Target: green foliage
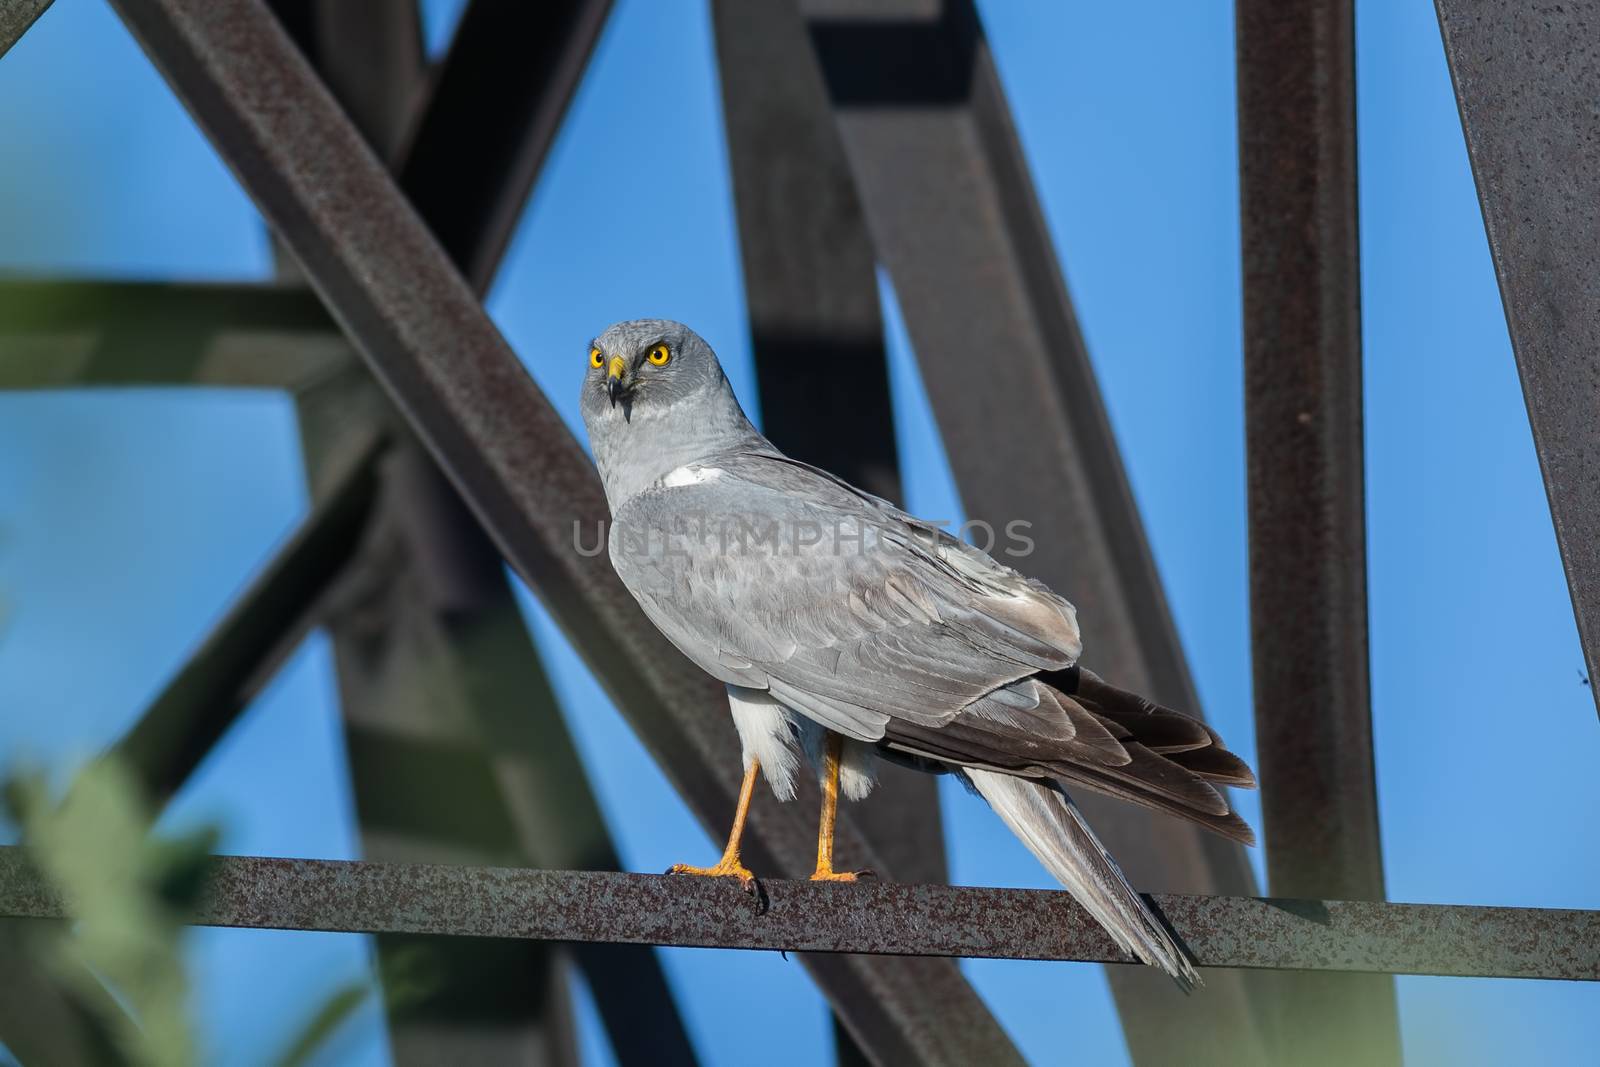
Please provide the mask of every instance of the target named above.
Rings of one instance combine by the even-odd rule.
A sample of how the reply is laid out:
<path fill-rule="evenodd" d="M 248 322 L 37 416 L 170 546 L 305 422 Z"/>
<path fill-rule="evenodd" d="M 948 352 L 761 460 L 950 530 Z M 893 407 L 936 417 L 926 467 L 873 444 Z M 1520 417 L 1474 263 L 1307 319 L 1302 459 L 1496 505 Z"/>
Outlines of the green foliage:
<path fill-rule="evenodd" d="M 104 1021 L 132 1063 L 180 1067 L 198 1062 L 188 1007 L 189 989 L 181 954 L 182 919 L 202 881 L 195 876 L 214 844 L 215 832 L 208 828 L 174 840 L 152 838 L 146 805 L 131 775 L 116 761 L 96 761 L 84 767 L 61 797 L 54 797 L 43 773 L 20 774 L 7 786 L 7 799 L 34 864 L 60 889 L 76 922 L 45 941 L 46 964 L 63 981 L 76 986 L 89 1003 L 107 1004 L 102 990 L 80 987 L 98 977 L 119 993 L 128 1010 Z"/>
<path fill-rule="evenodd" d="M 77 1011 L 107 1033 L 121 1061 L 148 1067 L 186 1067 L 199 1062 L 189 983 L 183 957 L 184 925 L 205 892 L 207 866 L 218 835 L 211 826 L 180 836 L 155 836 L 148 801 L 134 776 L 122 761 L 107 757 L 86 765 L 59 795 L 41 771 L 13 774 L 3 785 L 4 805 L 20 830 L 32 864 L 60 891 L 74 922 L 31 926 L 20 945 L 73 1001 Z M 279 1067 L 300 1067 L 310 1061 L 333 1033 L 373 995 L 373 984 L 365 980 L 340 987 L 311 1009 L 305 1024 L 285 1042 L 284 1050 L 269 1061 Z"/>
<path fill-rule="evenodd" d="M 323 1001 L 280 1055 L 273 1061 L 274 1067 L 302 1067 L 310 1061 L 322 1046 L 372 995 L 371 983 L 362 981 L 350 983 L 336 990 Z"/>

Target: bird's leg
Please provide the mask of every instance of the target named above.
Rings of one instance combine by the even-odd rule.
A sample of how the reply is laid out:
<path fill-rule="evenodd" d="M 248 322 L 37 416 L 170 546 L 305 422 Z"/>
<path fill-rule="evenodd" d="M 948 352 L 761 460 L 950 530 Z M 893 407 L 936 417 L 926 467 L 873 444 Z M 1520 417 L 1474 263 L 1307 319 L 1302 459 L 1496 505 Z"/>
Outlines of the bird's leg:
<path fill-rule="evenodd" d="M 872 875 L 872 871 L 848 872 L 836 872 L 833 868 L 833 851 L 838 800 L 843 738 L 830 730 L 826 735 L 822 784 L 822 803 L 819 825 L 816 869 L 811 876 L 812 881 L 855 881 L 859 877 Z"/>
<path fill-rule="evenodd" d="M 698 867 L 685 864 L 676 864 L 668 869 L 667 874 L 682 874 L 723 877 L 736 877 L 747 892 L 758 893 L 759 889 L 755 875 L 742 864 L 740 857 L 740 844 L 752 798 L 760 762 L 752 758 L 745 772 L 728 841 L 723 855 L 717 864 L 711 867 Z"/>

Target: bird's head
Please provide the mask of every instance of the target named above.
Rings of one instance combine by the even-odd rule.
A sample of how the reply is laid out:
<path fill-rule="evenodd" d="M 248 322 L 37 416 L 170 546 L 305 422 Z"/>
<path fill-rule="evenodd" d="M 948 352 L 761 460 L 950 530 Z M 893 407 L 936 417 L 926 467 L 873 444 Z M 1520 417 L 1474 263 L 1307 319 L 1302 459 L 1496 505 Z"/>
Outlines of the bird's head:
<path fill-rule="evenodd" d="M 636 414 L 657 415 L 726 390 L 726 380 L 712 348 L 690 328 L 670 320 L 642 319 L 614 324 L 592 340 L 587 351 L 588 370 L 583 387 L 581 406 L 584 420 L 593 428 L 597 420 L 632 422 Z"/>
<path fill-rule="evenodd" d="M 671 320 L 643 319 L 614 324 L 592 340 L 586 350 L 587 368 L 579 404 L 594 456 L 613 507 L 675 468 L 729 450 L 771 448 L 744 415 L 712 348 L 690 328 Z"/>

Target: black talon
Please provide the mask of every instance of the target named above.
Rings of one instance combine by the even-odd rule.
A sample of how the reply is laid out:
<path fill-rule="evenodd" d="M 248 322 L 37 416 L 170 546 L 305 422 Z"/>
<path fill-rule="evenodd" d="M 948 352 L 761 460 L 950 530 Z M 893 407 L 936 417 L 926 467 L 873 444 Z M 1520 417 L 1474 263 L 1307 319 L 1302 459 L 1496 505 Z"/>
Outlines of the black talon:
<path fill-rule="evenodd" d="M 756 903 L 756 915 L 763 915 L 768 911 L 770 903 L 766 890 L 758 878 L 752 878 L 750 884 L 744 887 L 746 892 L 750 894 Z"/>

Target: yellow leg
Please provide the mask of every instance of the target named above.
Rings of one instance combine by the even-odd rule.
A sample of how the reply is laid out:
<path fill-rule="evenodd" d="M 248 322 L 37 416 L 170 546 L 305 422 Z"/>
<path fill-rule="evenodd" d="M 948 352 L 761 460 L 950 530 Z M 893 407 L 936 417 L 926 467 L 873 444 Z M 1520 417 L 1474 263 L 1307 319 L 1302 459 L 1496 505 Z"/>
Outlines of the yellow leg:
<path fill-rule="evenodd" d="M 756 892 L 756 876 L 740 861 L 740 844 L 753 794 L 760 763 L 753 758 L 745 773 L 728 841 L 723 855 L 717 864 L 711 867 L 698 867 L 685 864 L 675 864 L 668 870 L 667 874 L 682 874 L 719 877 L 736 877 L 747 891 Z"/>
<path fill-rule="evenodd" d="M 810 879 L 816 881 L 854 881 L 863 875 L 871 875 L 870 871 L 852 872 L 836 872 L 833 867 L 833 851 L 838 800 L 842 737 L 830 731 L 825 742 L 822 802 L 819 824 L 816 869 Z"/>

